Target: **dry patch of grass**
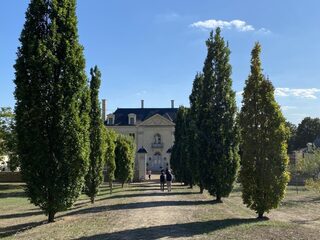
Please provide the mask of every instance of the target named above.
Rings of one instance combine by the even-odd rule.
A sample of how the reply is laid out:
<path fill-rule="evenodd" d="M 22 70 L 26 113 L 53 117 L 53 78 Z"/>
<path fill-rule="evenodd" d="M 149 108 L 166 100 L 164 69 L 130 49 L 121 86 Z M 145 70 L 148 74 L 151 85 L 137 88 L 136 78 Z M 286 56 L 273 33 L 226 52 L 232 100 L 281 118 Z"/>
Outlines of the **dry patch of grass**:
<path fill-rule="evenodd" d="M 133 184 L 122 190 L 118 185 L 111 196 L 108 187 L 103 184 L 95 205 L 91 204 L 86 196 L 82 196 L 71 210 L 57 214 L 56 223 L 46 224 L 46 218 L 41 211 L 29 203 L 23 192 L 23 185 L 9 184 L 0 184 L 0 238 L 11 239 L 157 239 L 164 238 L 169 239 L 173 238 L 186 239 L 319 239 L 319 222 L 320 211 L 319 207 L 320 197 L 304 188 L 299 188 L 298 194 L 295 188 L 289 187 L 287 195 L 279 209 L 271 211 L 268 215 L 271 220 L 267 221 L 257 221 L 255 213 L 248 209 L 242 204 L 241 191 L 238 186 L 229 197 L 224 199 L 224 203 L 215 205 L 210 194 L 198 194 L 199 188 L 190 189 L 175 183 L 172 193 L 160 192 L 158 184 L 152 183 Z"/>

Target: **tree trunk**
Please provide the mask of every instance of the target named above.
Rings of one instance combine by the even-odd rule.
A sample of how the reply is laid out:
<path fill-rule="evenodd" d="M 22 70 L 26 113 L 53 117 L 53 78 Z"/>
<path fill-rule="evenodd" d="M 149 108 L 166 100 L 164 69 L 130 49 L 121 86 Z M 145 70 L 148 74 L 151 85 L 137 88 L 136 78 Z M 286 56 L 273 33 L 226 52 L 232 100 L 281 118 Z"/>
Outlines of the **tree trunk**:
<path fill-rule="evenodd" d="M 200 179 L 199 183 L 200 193 L 202 194 L 204 190 L 204 185 L 201 179 Z"/>
<path fill-rule="evenodd" d="M 95 200 L 95 198 L 96 197 L 92 196 L 90 198 L 92 204 L 94 204 Z"/>
<path fill-rule="evenodd" d="M 264 212 L 259 212 L 258 215 L 258 219 L 263 219 L 264 217 L 263 216 Z"/>
<path fill-rule="evenodd" d="M 124 187 L 124 183 L 122 183 L 122 189 Z"/>
<path fill-rule="evenodd" d="M 48 223 L 50 223 L 54 222 L 55 212 L 51 211 L 49 211 L 48 218 Z"/>
<path fill-rule="evenodd" d="M 112 181 L 109 181 L 110 194 L 112 194 L 113 186 Z"/>
<path fill-rule="evenodd" d="M 221 197 L 222 196 L 218 195 L 216 197 L 216 202 L 218 203 L 222 203 Z"/>

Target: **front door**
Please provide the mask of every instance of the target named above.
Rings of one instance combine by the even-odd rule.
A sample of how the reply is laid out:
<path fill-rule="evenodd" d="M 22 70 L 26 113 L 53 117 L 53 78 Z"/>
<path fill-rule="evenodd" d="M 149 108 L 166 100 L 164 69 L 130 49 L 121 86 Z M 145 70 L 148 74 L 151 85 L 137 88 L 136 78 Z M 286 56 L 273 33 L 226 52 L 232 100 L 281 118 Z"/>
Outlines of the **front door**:
<path fill-rule="evenodd" d="M 153 157 L 152 161 L 151 162 L 150 170 L 152 171 L 156 171 L 157 172 L 164 168 L 163 164 L 163 160 L 160 152 L 156 152 Z"/>

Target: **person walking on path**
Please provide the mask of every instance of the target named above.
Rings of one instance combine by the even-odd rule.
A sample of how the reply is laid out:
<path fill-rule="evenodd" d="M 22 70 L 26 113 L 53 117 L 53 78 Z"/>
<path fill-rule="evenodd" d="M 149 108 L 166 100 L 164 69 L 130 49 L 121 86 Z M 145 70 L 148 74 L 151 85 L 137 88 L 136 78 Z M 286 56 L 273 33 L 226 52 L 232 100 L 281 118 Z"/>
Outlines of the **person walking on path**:
<path fill-rule="evenodd" d="M 172 179 L 172 175 L 170 170 L 168 170 L 166 174 L 167 189 L 169 193 L 170 192 L 171 192 Z"/>
<path fill-rule="evenodd" d="M 164 187 L 165 181 L 166 180 L 165 177 L 164 171 L 161 171 L 160 180 L 160 187 L 161 191 L 164 191 Z"/>
<path fill-rule="evenodd" d="M 150 181 L 151 179 L 151 172 L 152 174 L 151 170 L 148 170 L 148 177 Z"/>

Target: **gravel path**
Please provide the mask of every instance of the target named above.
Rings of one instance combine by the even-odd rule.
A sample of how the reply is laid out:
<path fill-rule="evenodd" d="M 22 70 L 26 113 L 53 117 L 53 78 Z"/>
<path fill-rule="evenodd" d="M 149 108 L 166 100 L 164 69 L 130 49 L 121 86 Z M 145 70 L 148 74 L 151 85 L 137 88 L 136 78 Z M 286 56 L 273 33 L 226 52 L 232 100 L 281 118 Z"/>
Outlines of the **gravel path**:
<path fill-rule="evenodd" d="M 58 213 L 54 223 L 46 224 L 46 217 L 36 209 L 28 212 L 24 218 L 24 213 L 17 213 L 17 218 L 8 218 L 3 229 L 2 236 L 8 236 L 8 239 L 115 239 L 119 240 L 124 239 L 144 239 L 153 240 L 151 239 L 194 238 L 195 233 L 194 228 L 196 223 L 193 214 L 202 206 L 208 205 L 208 200 L 203 199 L 205 196 L 189 189 L 185 186 L 181 186 L 180 183 L 173 183 L 172 192 L 160 191 L 158 180 L 152 180 L 152 181 L 140 183 L 134 183 L 124 189 L 117 187 L 111 196 L 106 185 L 102 186 L 100 194 L 97 198 L 95 204 L 91 204 L 85 196 L 78 201 L 70 211 Z M 28 208 L 33 205 L 27 205 Z"/>
<path fill-rule="evenodd" d="M 104 234 L 82 239 L 168 239 L 169 237 L 181 237 L 185 238 L 188 236 L 188 232 L 193 232 L 192 229 L 188 229 L 184 224 L 192 222 L 193 218 L 193 214 L 201 205 L 202 200 L 196 199 L 192 199 L 199 194 L 190 191 L 184 187 L 183 188 L 178 184 L 174 184 L 172 192 L 168 193 L 167 191 L 163 192 L 159 191 L 159 184 L 154 182 L 151 182 L 143 184 L 136 184 L 138 194 L 131 194 L 129 203 L 111 205 L 109 211 L 117 211 L 117 224 L 113 226 L 110 232 L 110 235 Z M 207 205 L 208 201 L 203 200 L 203 204 Z M 143 191 L 139 191 L 139 187 L 142 187 Z"/>
<path fill-rule="evenodd" d="M 56 223 L 46 224 L 44 215 L 31 205 L 25 202 L 21 209 L 12 215 L 6 214 L 1 220 L 4 225 L 2 237 L 7 235 L 7 239 L 39 239 L 43 240 L 60 239 L 70 239 L 93 240 L 97 239 L 120 240 L 135 240 L 144 239 L 148 240 L 165 239 L 220 239 L 240 239 L 244 240 L 263 239 L 285 240 L 290 239 L 319 239 L 319 234 L 318 204 L 317 199 L 297 197 L 291 194 L 284 202 L 282 207 L 269 214 L 271 221 L 257 221 L 255 213 L 243 205 L 239 189 L 235 189 L 228 198 L 224 198 L 222 204 L 215 204 L 212 197 L 206 193 L 198 194 L 199 188 L 191 189 L 186 187 L 174 182 L 172 192 L 161 192 L 158 180 L 131 184 L 127 188 L 121 189 L 118 184 L 111 196 L 107 186 L 103 185 L 94 205 L 83 195 L 71 210 L 57 214 Z M 305 213 L 309 208 L 315 214 Z"/>

